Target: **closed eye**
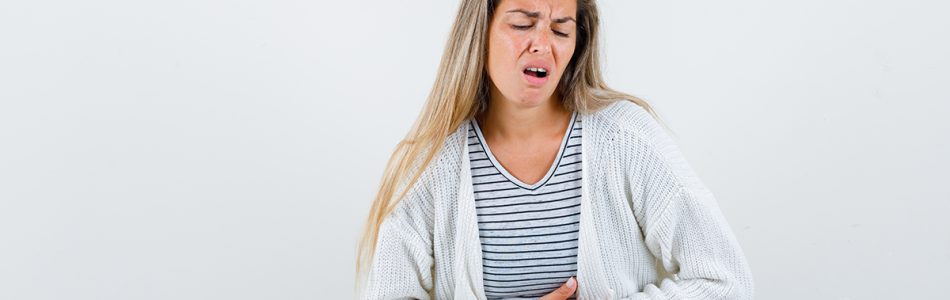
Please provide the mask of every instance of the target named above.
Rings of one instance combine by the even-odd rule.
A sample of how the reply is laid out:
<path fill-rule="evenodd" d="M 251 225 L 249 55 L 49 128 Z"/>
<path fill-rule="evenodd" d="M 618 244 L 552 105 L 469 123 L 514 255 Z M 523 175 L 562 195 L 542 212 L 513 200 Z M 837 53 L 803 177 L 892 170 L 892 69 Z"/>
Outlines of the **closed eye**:
<path fill-rule="evenodd" d="M 513 29 L 520 30 L 527 30 L 534 26 L 532 25 L 511 25 Z M 562 37 L 567 37 L 570 36 L 566 33 L 561 32 L 552 29 L 552 33 L 553 31 L 555 35 Z"/>

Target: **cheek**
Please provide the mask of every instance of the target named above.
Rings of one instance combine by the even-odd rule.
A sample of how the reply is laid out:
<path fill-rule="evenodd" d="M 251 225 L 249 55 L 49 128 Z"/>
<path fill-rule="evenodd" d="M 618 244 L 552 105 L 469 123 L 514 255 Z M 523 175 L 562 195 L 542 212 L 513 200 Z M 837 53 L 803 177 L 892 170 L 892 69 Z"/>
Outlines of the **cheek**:
<path fill-rule="evenodd" d="M 516 36 L 509 34 L 501 33 L 499 34 L 495 34 L 490 36 L 489 44 L 488 63 L 490 73 L 502 72 L 502 73 L 515 67 L 516 67 L 522 41 Z"/>
<path fill-rule="evenodd" d="M 565 70 L 570 61 L 571 60 L 575 50 L 575 41 L 571 41 L 563 44 L 558 47 L 555 52 L 555 58 L 557 61 L 558 67 L 561 71 Z"/>

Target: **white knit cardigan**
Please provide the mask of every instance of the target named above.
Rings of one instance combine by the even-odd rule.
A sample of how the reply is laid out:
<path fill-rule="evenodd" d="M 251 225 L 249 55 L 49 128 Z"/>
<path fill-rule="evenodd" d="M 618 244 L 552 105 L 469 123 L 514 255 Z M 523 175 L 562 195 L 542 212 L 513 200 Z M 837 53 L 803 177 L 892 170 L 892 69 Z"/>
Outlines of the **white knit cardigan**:
<path fill-rule="evenodd" d="M 751 299 L 753 295 L 753 277 L 742 250 L 710 191 L 701 183 L 664 129 L 642 107 L 622 99 L 594 113 L 579 113 L 582 123 L 582 190 L 577 274 L 579 299 Z M 392 213 L 382 223 L 366 286 L 359 296 L 365 299 L 486 299 L 483 287 L 481 251 L 466 142 L 468 121 L 449 136 L 440 152 Z"/>

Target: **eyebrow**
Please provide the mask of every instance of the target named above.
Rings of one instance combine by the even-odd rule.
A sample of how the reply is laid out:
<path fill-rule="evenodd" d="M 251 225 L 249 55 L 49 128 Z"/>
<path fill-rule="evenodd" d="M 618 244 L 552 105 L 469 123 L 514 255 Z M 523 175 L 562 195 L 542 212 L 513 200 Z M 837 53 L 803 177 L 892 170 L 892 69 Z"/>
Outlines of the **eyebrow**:
<path fill-rule="evenodd" d="M 539 18 L 540 16 L 540 12 L 531 12 L 521 9 L 513 9 L 506 12 L 507 13 L 522 13 L 531 18 Z M 572 17 L 569 16 L 560 18 L 554 20 L 555 23 L 564 23 L 568 21 L 572 21 L 572 22 L 576 23 L 576 20 Z"/>

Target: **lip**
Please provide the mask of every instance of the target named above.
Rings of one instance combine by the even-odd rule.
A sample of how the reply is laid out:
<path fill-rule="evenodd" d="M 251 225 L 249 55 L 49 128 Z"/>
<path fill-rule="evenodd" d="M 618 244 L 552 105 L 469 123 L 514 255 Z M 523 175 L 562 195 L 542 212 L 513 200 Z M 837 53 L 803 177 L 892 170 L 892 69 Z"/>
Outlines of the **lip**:
<path fill-rule="evenodd" d="M 527 74 L 522 73 L 523 78 L 527 81 L 529 85 L 534 86 L 542 86 L 547 82 L 550 75 L 547 76 L 543 78 L 534 77 Z"/>
<path fill-rule="evenodd" d="M 531 61 L 524 65 L 519 69 L 523 77 L 528 84 L 534 86 L 540 86 L 544 85 L 553 74 L 553 71 L 549 64 L 542 61 Z M 547 72 L 547 76 L 543 78 L 533 77 L 535 76 L 530 76 L 524 73 L 524 69 L 531 68 L 544 68 Z"/>

